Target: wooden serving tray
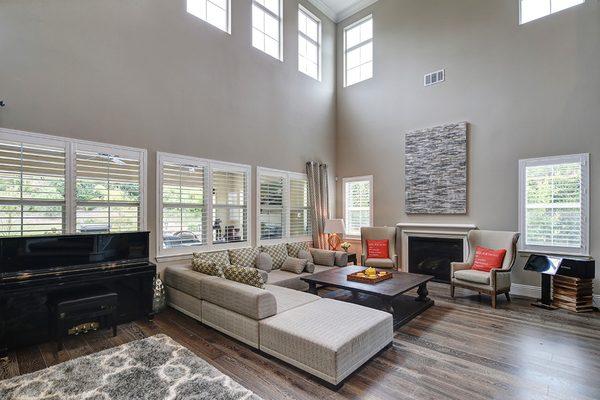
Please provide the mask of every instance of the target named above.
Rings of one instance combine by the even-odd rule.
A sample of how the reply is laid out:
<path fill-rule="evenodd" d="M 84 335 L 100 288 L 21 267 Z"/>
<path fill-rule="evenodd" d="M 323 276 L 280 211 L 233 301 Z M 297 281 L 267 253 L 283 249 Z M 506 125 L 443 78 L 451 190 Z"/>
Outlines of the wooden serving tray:
<path fill-rule="evenodd" d="M 358 276 L 357 273 L 359 272 L 347 275 L 347 279 L 348 281 L 352 281 L 364 283 L 373 284 L 377 283 L 393 278 L 393 274 L 389 272 L 382 276 L 378 275 L 373 278 L 370 278 L 366 276 Z"/>

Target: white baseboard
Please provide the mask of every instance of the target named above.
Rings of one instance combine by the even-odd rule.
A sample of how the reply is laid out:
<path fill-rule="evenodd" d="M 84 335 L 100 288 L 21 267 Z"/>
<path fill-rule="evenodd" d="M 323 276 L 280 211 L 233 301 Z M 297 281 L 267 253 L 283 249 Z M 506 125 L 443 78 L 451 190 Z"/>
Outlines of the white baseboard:
<path fill-rule="evenodd" d="M 537 286 L 518 284 L 513 283 L 511 286 L 510 292 L 512 295 L 528 297 L 534 299 L 539 299 L 541 296 L 541 288 Z"/>

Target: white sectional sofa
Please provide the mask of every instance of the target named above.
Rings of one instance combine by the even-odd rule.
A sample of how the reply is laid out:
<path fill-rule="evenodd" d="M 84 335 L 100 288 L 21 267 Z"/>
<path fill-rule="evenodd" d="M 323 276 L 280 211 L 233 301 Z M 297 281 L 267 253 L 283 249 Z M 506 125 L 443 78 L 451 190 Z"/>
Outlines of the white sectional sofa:
<path fill-rule="evenodd" d="M 393 334 L 393 322 L 391 314 L 362 306 L 330 299 L 326 299 L 284 286 L 299 286 L 292 281 L 300 276 L 289 276 L 277 270 L 268 273 L 270 282 L 264 289 L 193 271 L 190 266 L 166 267 L 164 278 L 168 301 L 170 306 L 231 337 L 307 372 L 338 388 L 350 374 L 392 342 Z M 315 268 L 315 272 L 336 267 Z M 276 279 L 270 276 L 276 271 Z"/>

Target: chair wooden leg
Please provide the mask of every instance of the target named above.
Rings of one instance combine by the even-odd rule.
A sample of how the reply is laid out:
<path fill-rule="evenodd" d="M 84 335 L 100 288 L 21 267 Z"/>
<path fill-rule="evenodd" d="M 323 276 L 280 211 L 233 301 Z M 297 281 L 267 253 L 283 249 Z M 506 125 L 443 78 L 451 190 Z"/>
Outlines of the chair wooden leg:
<path fill-rule="evenodd" d="M 492 294 L 492 308 L 496 309 L 496 304 L 497 296 L 495 292 L 493 293 Z"/>
<path fill-rule="evenodd" d="M 451 298 L 454 298 L 455 292 L 455 288 L 453 284 L 451 284 Z"/>
<path fill-rule="evenodd" d="M 505 295 L 508 302 L 512 301 L 511 300 L 510 295 L 507 291 L 505 294 Z"/>

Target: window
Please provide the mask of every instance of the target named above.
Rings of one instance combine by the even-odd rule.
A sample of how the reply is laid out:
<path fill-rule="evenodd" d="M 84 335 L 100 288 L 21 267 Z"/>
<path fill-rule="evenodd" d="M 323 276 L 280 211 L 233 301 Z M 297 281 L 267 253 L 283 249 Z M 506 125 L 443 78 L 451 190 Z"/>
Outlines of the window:
<path fill-rule="evenodd" d="M 520 160 L 520 200 L 519 227 L 522 234 L 521 249 L 525 251 L 533 251 L 588 255 L 589 197 L 589 154 Z"/>
<path fill-rule="evenodd" d="M 75 175 L 76 232 L 113 232 L 136 231 L 140 229 L 141 221 L 140 209 L 141 205 L 140 175 L 141 161 L 141 153 L 134 151 L 120 151 L 111 147 L 76 144 L 75 157 L 76 166 Z"/>
<path fill-rule="evenodd" d="M 62 234 L 65 230 L 65 212 L 66 204 L 65 199 L 66 154 L 64 142 L 39 140 L 35 143 L 9 140 L 0 134 L 0 236 L 16 236 Z"/>
<path fill-rule="evenodd" d="M 344 29 L 344 86 L 346 87 L 371 78 L 373 77 L 373 23 L 372 14 L 367 17 Z"/>
<path fill-rule="evenodd" d="M 372 176 L 365 176 L 367 177 L 343 178 L 343 207 L 345 224 L 346 236 L 351 237 L 360 237 L 361 231 L 361 227 L 373 226 L 373 180 Z"/>
<path fill-rule="evenodd" d="M 231 33 L 230 26 L 230 0 L 187 0 L 187 12 L 228 33 Z"/>
<path fill-rule="evenodd" d="M 577 5 L 583 4 L 586 0 L 520 0 L 520 25 L 549 15 Z"/>
<path fill-rule="evenodd" d="M 253 0 L 252 9 L 252 42 L 254 47 L 268 54 L 277 59 L 281 60 L 281 45 L 282 23 L 282 11 L 281 0 Z"/>
<path fill-rule="evenodd" d="M 226 247 L 237 247 L 245 245 L 250 241 L 248 224 L 250 167 L 245 165 L 232 164 L 184 156 L 162 153 L 158 153 L 157 183 L 158 189 L 157 214 L 158 218 L 159 238 L 158 254 L 163 255 L 188 254 L 193 251 L 206 251 Z"/>
<path fill-rule="evenodd" d="M 259 222 L 258 233 L 261 241 L 273 241 L 289 239 L 308 240 L 312 234 L 308 187 L 308 181 L 305 174 L 301 174 L 258 167 L 258 218 Z"/>
<path fill-rule="evenodd" d="M 321 21 L 299 4 L 298 19 L 298 40 L 299 56 L 298 60 L 299 64 L 299 71 L 317 80 L 320 80 L 321 41 Z"/>
<path fill-rule="evenodd" d="M 145 170 L 146 150 L 115 146 L 38 134 L 0 129 L 0 236 L 46 235 L 82 232 L 111 232 L 134 231 L 145 229 Z"/>

